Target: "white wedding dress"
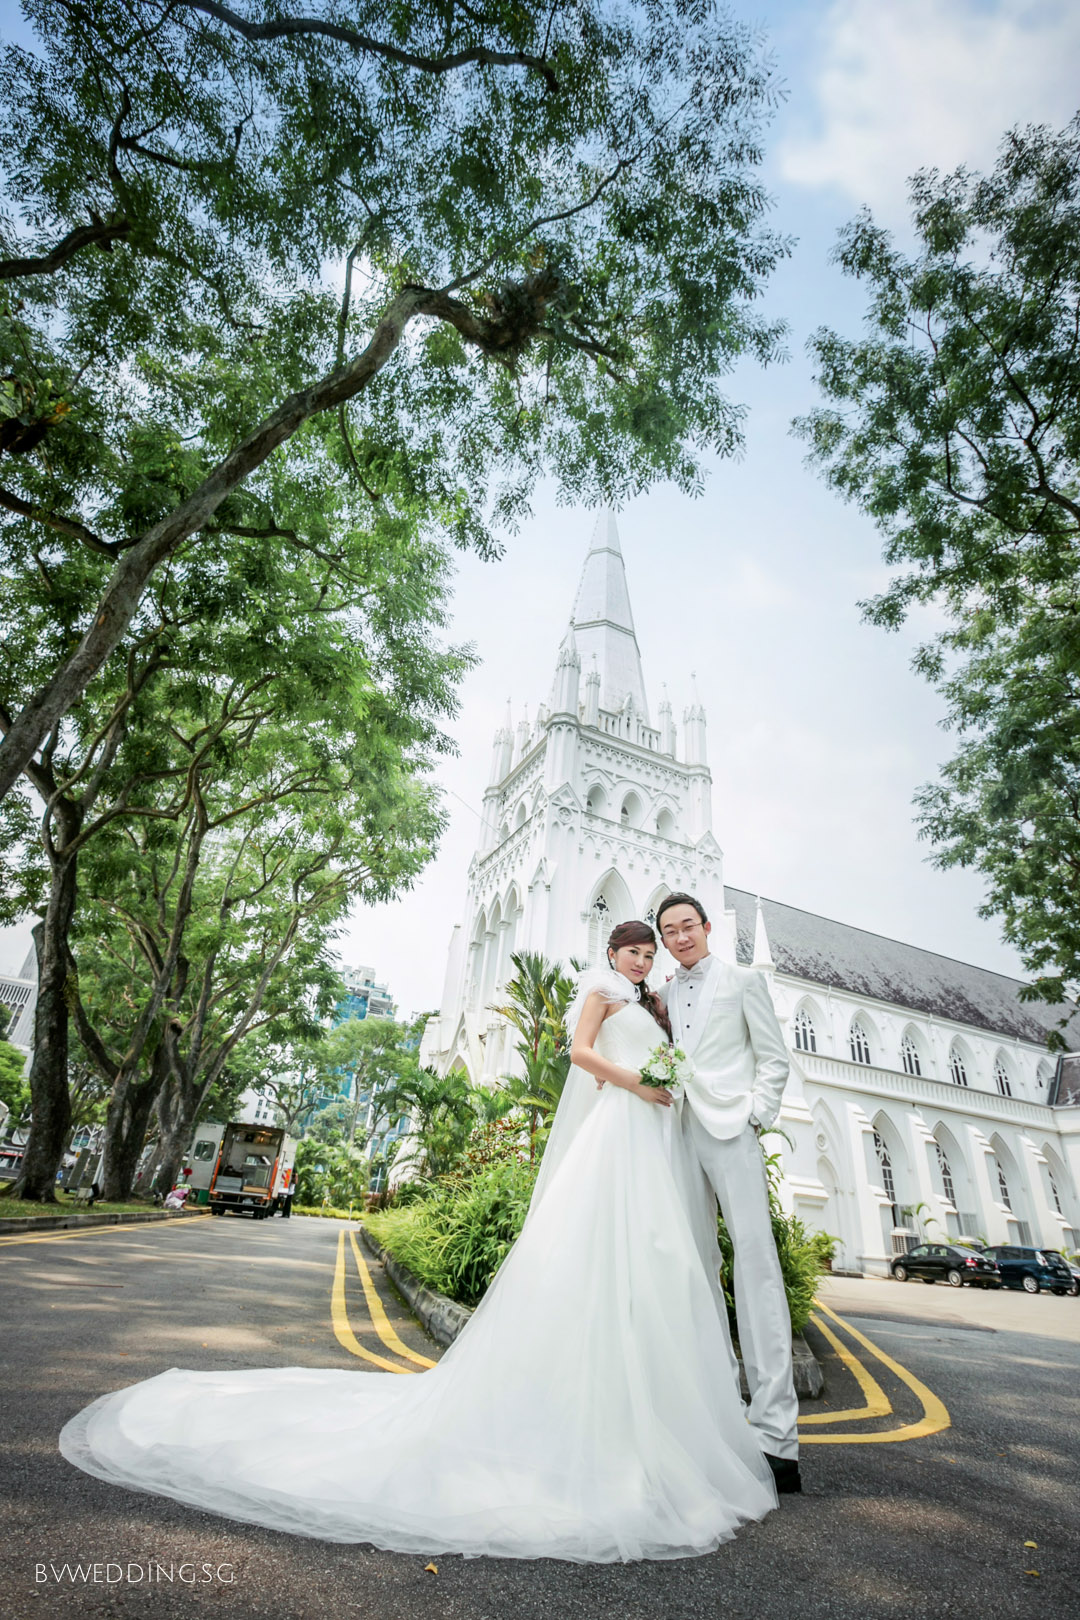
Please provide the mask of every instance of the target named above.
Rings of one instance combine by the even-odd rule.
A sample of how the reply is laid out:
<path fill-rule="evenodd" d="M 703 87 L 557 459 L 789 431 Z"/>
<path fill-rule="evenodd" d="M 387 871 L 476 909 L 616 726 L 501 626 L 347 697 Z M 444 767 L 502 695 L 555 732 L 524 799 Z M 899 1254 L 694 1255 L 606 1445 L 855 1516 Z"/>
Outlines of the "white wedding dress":
<path fill-rule="evenodd" d="M 672 1558 L 708 1552 L 777 1504 L 770 1470 L 745 1419 L 717 1288 L 702 1257 L 709 1247 L 691 1215 L 701 1178 L 684 1163 L 674 1113 L 609 1084 L 598 1094 L 592 1078 L 574 1069 L 556 1129 L 524 1230 L 465 1330 L 434 1369 L 415 1376 L 302 1368 L 215 1372 L 171 1371 L 100 1398 L 65 1425 L 59 1442 L 65 1458 L 104 1480 L 287 1532 L 405 1552 L 557 1558 L 585 1562 Z M 658 1028 L 646 1009 L 630 1003 L 605 1019 L 596 1047 L 614 1061 L 638 1069 L 658 1043 Z"/>

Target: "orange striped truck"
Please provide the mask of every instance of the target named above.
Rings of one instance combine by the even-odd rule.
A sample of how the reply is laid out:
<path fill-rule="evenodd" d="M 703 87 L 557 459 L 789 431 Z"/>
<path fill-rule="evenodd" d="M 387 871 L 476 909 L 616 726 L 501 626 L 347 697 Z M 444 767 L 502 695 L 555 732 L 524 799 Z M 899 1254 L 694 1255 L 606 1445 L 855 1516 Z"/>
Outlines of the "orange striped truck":
<path fill-rule="evenodd" d="M 228 1213 L 249 1214 L 256 1219 L 264 1219 L 285 1208 L 292 1189 L 297 1141 L 280 1128 L 234 1123 L 225 1128 L 209 1188 L 209 1206 L 213 1216 Z"/>

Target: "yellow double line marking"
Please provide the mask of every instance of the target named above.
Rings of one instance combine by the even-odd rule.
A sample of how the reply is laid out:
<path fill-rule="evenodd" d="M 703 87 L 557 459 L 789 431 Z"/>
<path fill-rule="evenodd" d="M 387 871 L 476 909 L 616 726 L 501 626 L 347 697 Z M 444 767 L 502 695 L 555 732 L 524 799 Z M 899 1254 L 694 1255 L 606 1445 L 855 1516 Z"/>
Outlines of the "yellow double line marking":
<path fill-rule="evenodd" d="M 344 1228 L 339 1230 L 331 1304 L 331 1313 L 334 1332 L 339 1344 L 350 1353 L 388 1372 L 406 1375 L 415 1369 L 394 1363 L 368 1349 L 356 1339 L 349 1322 L 346 1303 L 345 1281 L 346 1277 L 345 1242 L 346 1233 Z M 397 1334 L 389 1320 L 357 1242 L 355 1234 L 350 1230 L 348 1235 L 372 1325 L 384 1348 L 425 1370 L 436 1365 L 434 1361 L 410 1349 Z"/>
<path fill-rule="evenodd" d="M 402 1374 L 433 1367 L 437 1363 L 407 1347 L 390 1323 L 354 1234 L 350 1229 L 348 1236 L 371 1324 L 384 1349 L 412 1365 L 405 1367 L 368 1349 L 357 1340 L 349 1322 L 346 1303 L 345 1228 L 339 1230 L 331 1304 L 332 1323 L 336 1338 L 347 1352 L 387 1372 Z M 817 1298 L 814 1305 L 912 1392 L 923 1407 L 921 1419 L 890 1429 L 862 1432 L 800 1433 L 800 1444 L 853 1444 L 902 1442 L 937 1433 L 951 1426 L 949 1414 L 941 1400 L 918 1378 Z M 839 1412 L 809 1413 L 800 1416 L 800 1430 L 889 1416 L 893 1409 L 888 1395 L 868 1368 L 816 1312 L 809 1318 L 859 1385 L 866 1404 Z M 120 1233 L 142 1232 L 149 1223 L 141 1222 L 89 1228 L 73 1228 L 55 1232 L 0 1235 L 0 1246 L 61 1243 Z M 208 1214 L 185 1218 L 189 1221 L 208 1220 Z"/>
<path fill-rule="evenodd" d="M 836 1434 L 800 1433 L 800 1445 L 823 1444 L 895 1443 L 927 1436 L 950 1427 L 951 1419 L 943 1403 L 925 1384 L 822 1302 L 816 1299 L 814 1304 L 915 1394 L 923 1409 L 923 1416 L 915 1422 L 884 1430 Z M 816 1413 L 799 1416 L 800 1431 L 808 1424 L 830 1425 L 890 1415 L 893 1409 L 885 1392 L 869 1370 L 815 1312 L 810 1318 L 857 1381 L 866 1399 L 865 1406 L 833 1413 Z"/>

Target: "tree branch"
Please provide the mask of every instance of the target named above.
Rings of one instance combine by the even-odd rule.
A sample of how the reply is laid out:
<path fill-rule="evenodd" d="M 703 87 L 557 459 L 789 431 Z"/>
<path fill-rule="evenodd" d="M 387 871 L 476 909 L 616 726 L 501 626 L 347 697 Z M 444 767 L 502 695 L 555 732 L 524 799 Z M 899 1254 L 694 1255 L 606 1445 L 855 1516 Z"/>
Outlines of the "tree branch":
<path fill-rule="evenodd" d="M 215 0 L 177 0 L 178 4 L 212 17 L 250 40 L 272 40 L 277 38 L 315 35 L 333 39 L 361 52 L 370 54 L 434 75 L 441 75 L 469 65 L 511 66 L 524 67 L 540 73 L 552 91 L 557 92 L 560 87 L 554 71 L 544 59 L 528 53 L 501 51 L 478 45 L 437 57 L 423 56 L 359 33 L 340 24 L 316 18 L 291 18 L 262 23 L 251 23 Z"/>
<path fill-rule="evenodd" d="M 40 522 L 58 532 L 80 541 L 96 552 L 116 559 L 120 554 L 120 547 L 113 542 L 105 541 L 80 522 L 46 510 L 27 502 L 13 492 L 0 488 L 0 506 L 18 515 Z"/>
<path fill-rule="evenodd" d="M 111 1085 L 116 1079 L 120 1066 L 108 1051 L 103 1041 L 89 1019 L 79 989 L 78 965 L 69 945 L 66 950 L 69 980 L 72 989 L 69 1000 L 80 1042 L 105 1081 Z"/>
<path fill-rule="evenodd" d="M 124 635 L 155 568 L 192 534 L 206 527 L 223 500 L 311 417 L 359 394 L 395 353 L 408 322 L 424 309 L 425 301 L 432 296 L 427 289 L 412 287 L 401 290 L 386 309 L 364 350 L 345 365 L 291 396 L 230 453 L 186 500 L 156 523 L 122 554 L 79 646 L 34 696 L 8 729 L 0 748 L 0 799 L 4 798 L 43 740 L 81 694 Z"/>
<path fill-rule="evenodd" d="M 14 258 L 0 261 L 0 281 L 11 280 L 34 275 L 53 274 L 74 255 L 86 247 L 95 245 L 106 251 L 110 251 L 112 242 L 125 236 L 131 228 L 130 221 L 122 220 L 107 224 L 99 219 L 90 225 L 75 228 L 57 243 L 48 254 L 37 257 Z"/>

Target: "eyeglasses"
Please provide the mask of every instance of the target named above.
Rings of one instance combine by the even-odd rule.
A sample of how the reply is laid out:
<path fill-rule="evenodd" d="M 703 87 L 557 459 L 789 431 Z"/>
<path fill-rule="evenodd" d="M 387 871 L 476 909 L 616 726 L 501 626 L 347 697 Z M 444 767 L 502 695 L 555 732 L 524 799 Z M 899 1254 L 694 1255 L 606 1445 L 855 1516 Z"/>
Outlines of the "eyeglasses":
<path fill-rule="evenodd" d="M 661 929 L 661 936 L 665 941 L 675 939 L 694 930 L 705 926 L 699 921 L 685 923 L 681 925 L 673 925 Z"/>

